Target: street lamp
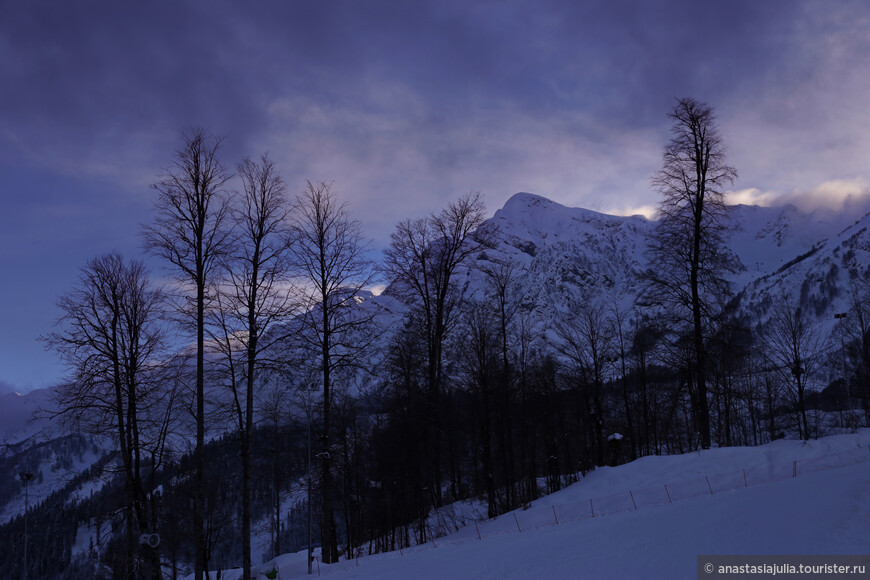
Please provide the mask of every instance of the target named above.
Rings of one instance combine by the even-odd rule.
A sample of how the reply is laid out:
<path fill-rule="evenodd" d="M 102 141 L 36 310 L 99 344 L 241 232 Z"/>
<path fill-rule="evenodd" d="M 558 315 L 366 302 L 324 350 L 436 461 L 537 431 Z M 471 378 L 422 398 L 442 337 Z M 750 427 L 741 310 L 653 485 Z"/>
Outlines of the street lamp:
<path fill-rule="evenodd" d="M 27 552 L 28 530 L 28 515 L 29 505 L 28 484 L 34 477 L 32 473 L 26 472 L 20 472 L 19 475 L 21 480 L 24 484 L 25 490 L 25 501 L 24 524 L 24 542 L 23 561 L 24 565 L 23 570 L 22 577 L 27 580 Z"/>

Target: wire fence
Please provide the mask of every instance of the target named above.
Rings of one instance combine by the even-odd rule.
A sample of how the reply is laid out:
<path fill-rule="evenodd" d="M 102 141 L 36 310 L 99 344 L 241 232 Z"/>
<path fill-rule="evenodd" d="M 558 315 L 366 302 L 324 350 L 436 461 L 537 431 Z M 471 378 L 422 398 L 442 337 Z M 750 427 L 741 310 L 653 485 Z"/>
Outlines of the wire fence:
<path fill-rule="evenodd" d="M 487 520 L 474 522 L 447 536 L 433 539 L 426 543 L 397 550 L 400 556 L 410 553 L 437 548 L 441 545 L 462 544 L 467 542 L 505 534 L 522 533 L 530 530 L 629 511 L 634 511 L 648 507 L 673 503 L 690 498 L 721 493 L 794 478 L 811 473 L 870 461 L 870 444 L 847 451 L 784 463 L 772 464 L 701 476 L 650 487 L 633 489 L 604 496 L 591 497 L 583 501 L 558 504 L 532 506 L 527 509 L 518 510 Z M 339 565 L 331 565 L 323 570 L 343 568 L 348 565 L 359 566 L 359 557 Z M 317 574 L 321 573 L 318 561 Z"/>
<path fill-rule="evenodd" d="M 498 534 L 520 532 L 536 528 L 641 509 L 645 507 L 668 504 L 690 498 L 750 487 L 783 480 L 814 472 L 870 461 L 870 444 L 840 453 L 793 461 L 789 463 L 772 464 L 733 471 L 711 474 L 649 487 L 633 489 L 604 496 L 592 497 L 580 502 L 536 506 L 512 512 L 512 518 L 503 516 L 469 526 L 452 535 L 451 540 L 467 537 L 480 538 Z"/>
<path fill-rule="evenodd" d="M 673 503 L 686 499 L 770 483 L 800 476 L 809 473 L 870 461 L 870 444 L 838 453 L 783 463 L 758 466 L 739 470 L 700 476 L 655 486 L 629 490 L 609 495 L 594 497 L 578 502 L 548 505 L 540 505 L 512 512 L 512 518 L 503 516 L 468 526 L 453 535 L 450 539 L 459 539 L 468 537 L 479 538 L 500 534 L 519 532 L 567 522 L 605 516 L 621 512 L 638 510 L 646 507 Z"/>

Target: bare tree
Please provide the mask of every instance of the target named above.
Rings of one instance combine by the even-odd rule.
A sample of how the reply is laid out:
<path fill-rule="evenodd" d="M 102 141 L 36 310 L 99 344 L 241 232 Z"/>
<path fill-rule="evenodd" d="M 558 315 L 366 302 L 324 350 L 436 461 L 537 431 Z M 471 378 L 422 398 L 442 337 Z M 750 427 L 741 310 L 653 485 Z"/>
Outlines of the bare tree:
<path fill-rule="evenodd" d="M 516 473 L 513 449 L 513 425 L 510 415 L 515 384 L 513 366 L 511 362 L 511 351 L 514 335 L 513 320 L 519 309 L 519 302 L 516 298 L 518 278 L 515 262 L 508 258 L 484 267 L 483 271 L 486 276 L 486 292 L 491 304 L 490 313 L 498 322 L 499 347 L 501 362 L 500 374 L 495 394 L 495 415 L 499 437 L 502 467 L 505 475 L 506 501 L 508 509 L 512 509 L 518 505 L 517 492 L 515 485 Z"/>
<path fill-rule="evenodd" d="M 723 217 L 725 210 L 724 189 L 736 179 L 737 171 L 725 162 L 725 148 L 719 134 L 713 108 L 690 98 L 679 99 L 671 114 L 673 137 L 665 149 L 663 167 L 652 179 L 653 186 L 661 195 L 660 222 L 650 250 L 656 267 L 649 272 L 653 291 L 661 301 L 673 307 L 680 318 L 691 323 L 694 354 L 694 379 L 697 389 L 696 411 L 702 448 L 709 448 L 711 444 L 709 411 L 707 397 L 706 355 L 704 341 L 706 325 L 712 314 L 711 308 L 717 301 L 711 297 L 727 290 L 727 285 L 721 275 L 728 262 L 720 250 L 724 232 Z"/>
<path fill-rule="evenodd" d="M 139 534 L 156 531 L 157 522 L 149 505 L 150 496 L 146 489 L 161 461 L 173 405 L 173 391 L 170 383 L 161 373 L 162 328 L 159 323 L 161 295 L 151 287 L 146 270 L 141 262 L 124 260 L 117 252 L 91 259 L 83 269 L 79 285 L 59 300 L 62 315 L 58 321 L 61 330 L 44 337 L 45 342 L 57 351 L 73 373 L 72 379 L 56 391 L 57 413 L 65 420 L 93 433 L 110 435 L 118 444 L 126 496 L 126 540 L 125 577 L 145 577 L 150 568 L 150 578 L 161 578 L 158 553 L 154 550 L 146 556 L 147 568 L 142 568 L 136 554 Z"/>
<path fill-rule="evenodd" d="M 307 299 L 303 310 L 301 335 L 307 346 L 316 352 L 322 384 L 322 426 L 321 439 L 322 451 L 318 453 L 322 466 L 321 480 L 322 508 L 321 549 L 324 563 L 335 563 L 338 559 L 338 543 L 334 512 L 333 460 L 331 416 L 337 370 L 356 367 L 372 338 L 363 331 L 371 324 L 372 315 L 356 306 L 360 293 L 372 281 L 372 266 L 365 256 L 365 245 L 357 222 L 351 218 L 344 204 L 339 203 L 329 183 L 308 183 L 306 189 L 298 198 L 291 217 L 293 240 L 291 251 L 292 260 L 307 291 Z"/>
<path fill-rule="evenodd" d="M 638 307 L 633 313 L 634 324 L 632 329 L 629 355 L 637 382 L 640 410 L 638 435 L 639 443 L 639 451 L 641 455 L 661 452 L 658 410 L 656 390 L 651 388 L 649 371 L 651 366 L 658 357 L 656 352 L 663 331 L 657 324 L 646 318 Z"/>
<path fill-rule="evenodd" d="M 795 307 L 784 294 L 773 311 L 765 332 L 767 354 L 772 367 L 793 395 L 798 415 L 799 434 L 803 440 L 809 439 L 809 428 L 805 398 L 805 393 L 809 382 L 824 358 L 824 346 L 818 330 L 811 325 L 809 317 L 800 307 Z"/>
<path fill-rule="evenodd" d="M 487 283 L 486 290 L 494 302 L 493 307 L 498 320 L 501 359 L 503 371 L 507 375 L 509 367 L 509 328 L 512 321 L 519 308 L 519 304 L 514 295 L 517 290 L 517 271 L 516 264 L 508 258 L 502 261 L 497 261 L 483 268 Z"/>
<path fill-rule="evenodd" d="M 476 422 L 480 430 L 480 444 L 483 473 L 488 504 L 488 518 L 496 517 L 499 513 L 496 488 L 493 448 L 494 398 L 499 371 L 498 366 L 498 329 L 491 316 L 491 312 L 483 302 L 474 302 L 466 308 L 463 343 L 464 347 L 461 357 L 461 363 L 469 388 L 478 401 L 479 412 Z"/>
<path fill-rule="evenodd" d="M 538 495 L 535 449 L 536 445 L 529 404 L 532 399 L 530 373 L 535 361 L 535 350 L 534 341 L 537 333 L 534 333 L 529 311 L 521 311 L 518 320 L 516 336 L 517 340 L 516 356 L 518 393 L 519 397 L 519 428 L 521 477 L 520 498 L 523 503 L 528 503 L 536 499 Z"/>
<path fill-rule="evenodd" d="M 194 321 L 196 340 L 196 371 L 195 394 L 196 444 L 195 450 L 194 502 L 195 579 L 200 580 L 206 571 L 207 561 L 207 550 L 204 526 L 204 471 L 205 414 L 204 395 L 205 355 L 205 325 L 209 283 L 221 257 L 226 253 L 229 238 L 226 227 L 229 211 L 224 185 L 230 177 L 218 157 L 222 139 L 206 135 L 203 130 L 197 129 L 185 137 L 183 147 L 177 151 L 172 163 L 161 180 L 152 186 L 159 193 L 155 206 L 157 217 L 153 224 L 145 227 L 146 246 L 155 254 L 169 262 L 181 285 L 183 298 L 179 305 L 182 311 Z"/>
<path fill-rule="evenodd" d="M 272 431 L 271 435 L 272 439 L 269 449 L 272 463 L 272 493 L 270 531 L 273 535 L 271 539 L 272 543 L 271 552 L 275 558 L 281 554 L 281 533 L 282 527 L 281 520 L 283 501 L 286 494 L 281 491 L 281 484 L 283 480 L 281 467 L 282 459 L 281 447 L 284 443 L 281 437 L 281 428 L 284 421 L 289 417 L 290 399 L 291 393 L 284 383 L 284 377 L 282 373 L 276 373 L 264 384 L 259 387 L 262 394 L 260 398 L 259 412 L 264 420 L 267 421 Z"/>
<path fill-rule="evenodd" d="M 620 379 L 622 386 L 622 396 L 625 422 L 629 443 L 629 456 L 632 461 L 637 457 L 638 442 L 635 433 L 631 399 L 628 386 L 628 377 L 627 360 L 630 343 L 632 339 L 631 332 L 632 321 L 629 317 L 629 312 L 620 307 L 618 301 L 614 300 L 610 306 L 610 313 L 613 324 L 615 352 L 618 356 L 620 365 Z"/>
<path fill-rule="evenodd" d="M 441 430 L 439 410 L 443 379 L 443 354 L 445 338 L 456 322 L 458 298 L 455 277 L 459 269 L 470 262 L 471 258 L 485 246 L 485 237 L 475 235 L 483 222 L 485 207 L 479 193 L 469 193 L 446 207 L 438 214 L 412 221 L 407 219 L 399 223 L 391 237 L 391 244 L 385 253 L 384 271 L 392 281 L 391 291 L 396 292 L 419 307 L 425 330 L 427 349 L 427 371 L 429 413 L 432 423 L 430 429 L 430 451 L 433 462 L 431 477 L 435 505 L 442 503 L 441 482 Z"/>
<path fill-rule="evenodd" d="M 233 247 L 223 258 L 225 276 L 214 292 L 217 307 L 212 309 L 214 324 L 213 342 L 220 351 L 225 369 L 224 376 L 231 390 L 233 411 L 241 442 L 242 478 L 242 529 L 243 579 L 249 580 L 251 576 L 251 447 L 254 413 L 255 386 L 260 378 L 266 351 L 284 336 L 279 332 L 269 332 L 279 323 L 295 312 L 288 252 L 290 236 L 287 219 L 289 208 L 285 195 L 286 188 L 272 161 L 264 154 L 257 162 L 246 158 L 237 168 L 244 187 L 232 212 L 234 226 Z"/>
<path fill-rule="evenodd" d="M 612 352 L 614 345 L 614 325 L 609 312 L 604 306 L 597 304 L 585 304 L 578 306 L 575 318 L 569 322 L 558 325 L 556 331 L 562 342 L 558 350 L 566 357 L 585 384 L 581 388 L 595 445 L 595 457 L 596 465 L 603 465 L 605 457 L 604 408 L 602 400 L 605 380 L 614 361 Z"/>
<path fill-rule="evenodd" d="M 850 308 L 845 320 L 841 320 L 841 326 L 845 327 L 851 340 L 856 346 L 859 352 L 856 358 L 856 375 L 863 384 L 859 389 L 865 417 L 865 424 L 870 425 L 870 306 L 870 269 L 861 276 L 858 271 L 850 284 Z"/>

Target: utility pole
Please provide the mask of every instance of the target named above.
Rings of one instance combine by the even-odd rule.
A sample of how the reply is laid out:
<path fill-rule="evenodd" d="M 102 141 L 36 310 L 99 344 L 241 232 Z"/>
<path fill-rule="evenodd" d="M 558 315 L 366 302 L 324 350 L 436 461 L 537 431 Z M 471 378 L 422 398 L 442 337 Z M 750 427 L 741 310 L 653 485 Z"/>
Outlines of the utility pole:
<path fill-rule="evenodd" d="M 27 554 L 28 532 L 28 517 L 29 505 L 28 484 L 34 477 L 32 473 L 26 472 L 22 472 L 19 474 L 25 488 L 25 501 L 24 524 L 24 541 L 23 560 L 24 566 L 23 565 L 22 579 L 27 580 Z"/>

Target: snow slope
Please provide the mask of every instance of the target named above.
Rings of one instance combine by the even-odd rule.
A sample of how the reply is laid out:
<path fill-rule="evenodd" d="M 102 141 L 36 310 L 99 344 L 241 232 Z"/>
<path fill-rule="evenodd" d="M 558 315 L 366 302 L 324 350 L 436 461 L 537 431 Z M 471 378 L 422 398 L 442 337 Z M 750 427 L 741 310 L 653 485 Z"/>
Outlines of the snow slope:
<path fill-rule="evenodd" d="M 620 467 L 599 469 L 569 488 L 539 500 L 532 509 L 550 508 L 568 513 L 568 507 L 596 498 L 600 499 L 668 483 L 672 485 L 731 471 L 784 476 L 770 483 L 751 482 L 746 486 L 623 511 L 517 531 L 516 522 L 523 522 L 523 510 L 499 517 L 505 525 L 479 540 L 473 527 L 420 547 L 319 567 L 323 577 L 366 579 L 397 578 L 433 579 L 450 578 L 614 578 L 695 578 L 698 554 L 870 554 L 870 429 L 851 435 L 838 435 L 805 444 L 797 441 L 779 441 L 761 447 L 723 448 L 678 456 L 648 457 Z M 306 575 L 304 553 L 281 556 L 259 568 L 264 572 L 276 567 L 284 580 Z M 228 580 L 235 578 L 234 570 L 221 576 Z M 798 477 L 791 475 L 797 460 Z"/>
<path fill-rule="evenodd" d="M 16 444 L 36 436 L 42 441 L 51 439 L 66 432 L 48 419 L 48 414 L 53 407 L 52 402 L 52 388 L 36 389 L 24 395 L 14 392 L 0 395 L 0 444 Z"/>
<path fill-rule="evenodd" d="M 774 305 L 785 299 L 798 306 L 815 318 L 826 336 L 833 332 L 835 322 L 834 314 L 851 310 L 855 280 L 870 274 L 870 213 L 842 230 L 830 232 L 828 237 L 818 239 L 802 252 L 793 252 L 794 256 L 775 270 L 748 282 L 741 291 L 741 311 L 756 319 L 764 319 Z"/>
<path fill-rule="evenodd" d="M 65 487 L 104 457 L 112 447 L 111 441 L 98 436 L 68 436 L 58 438 L 42 444 L 34 444 L 20 452 L 10 456 L 4 464 L 15 476 L 13 484 L 15 492 L 6 503 L 0 503 L 0 525 L 25 512 L 26 500 L 32 510 L 54 493 Z M 67 501 L 71 503 L 78 501 L 97 491 L 106 483 L 100 478 L 82 482 L 77 489 L 71 489 Z M 31 473 L 34 477 L 28 486 L 27 495 L 16 474 L 23 471 Z"/>

